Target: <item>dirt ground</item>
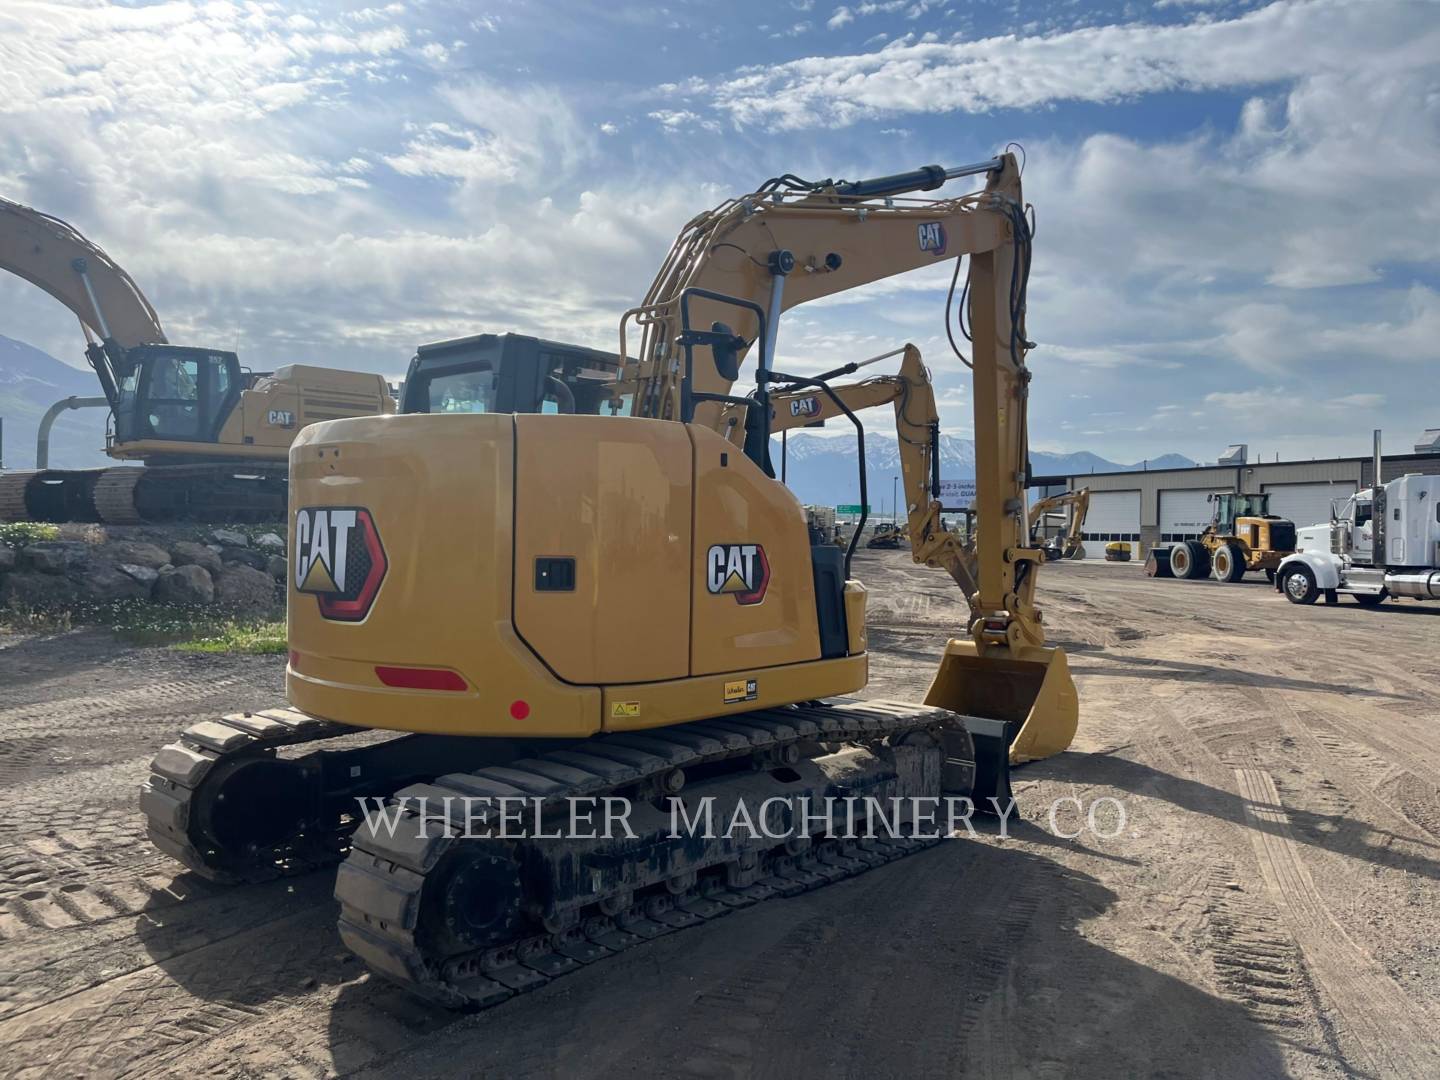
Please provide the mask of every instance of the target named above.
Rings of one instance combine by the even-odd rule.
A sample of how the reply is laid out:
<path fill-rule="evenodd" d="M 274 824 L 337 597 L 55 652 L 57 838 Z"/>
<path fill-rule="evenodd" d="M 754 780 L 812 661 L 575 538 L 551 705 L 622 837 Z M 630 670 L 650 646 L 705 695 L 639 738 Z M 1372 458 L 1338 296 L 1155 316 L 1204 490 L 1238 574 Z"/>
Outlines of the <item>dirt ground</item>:
<path fill-rule="evenodd" d="M 274 704 L 283 682 L 276 658 L 199 656 L 117 646 L 102 632 L 0 640 L 0 1074 L 23 1076 L 393 1076 L 1000 1077 L 1432 1077 L 1440 1075 L 1440 604 L 1295 608 L 1266 586 L 1146 580 L 1136 566 L 1084 562 L 1045 568 L 1041 590 L 1051 637 L 1067 649 L 1081 697 L 1081 726 L 1073 751 L 1015 774 L 1024 820 L 1005 838 L 958 839 L 817 892 L 775 901 L 646 944 L 477 1016 L 437 1013 L 366 974 L 337 941 L 331 872 L 255 887 L 221 889 L 182 873 L 146 845 L 134 804 L 151 753 L 185 725 L 212 713 Z M 914 567 L 902 552 L 870 552 L 856 563 L 872 591 L 872 696 L 920 698 L 946 635 L 961 626 L 959 596 L 943 575 Z M 1121 799 L 1125 829 L 1113 839 L 1053 836 L 1046 813 L 1057 799 Z M 1076 804 L 1063 803 L 1055 823 L 1073 832 Z M 1096 820 L 1109 832 L 1114 806 Z"/>

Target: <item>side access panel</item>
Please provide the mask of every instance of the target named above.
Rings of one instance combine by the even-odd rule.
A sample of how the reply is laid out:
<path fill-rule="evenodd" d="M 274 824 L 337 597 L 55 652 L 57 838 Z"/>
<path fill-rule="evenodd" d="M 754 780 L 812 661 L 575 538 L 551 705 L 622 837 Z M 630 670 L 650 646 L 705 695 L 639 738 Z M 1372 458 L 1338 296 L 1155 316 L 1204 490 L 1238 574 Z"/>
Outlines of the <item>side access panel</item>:
<path fill-rule="evenodd" d="M 692 582 L 694 616 L 690 674 L 701 675 L 783 665 L 821 658 L 809 537 L 803 509 L 789 489 L 767 476 L 737 448 L 715 432 L 700 425 L 686 425 L 694 442 L 695 525 Z"/>
<path fill-rule="evenodd" d="M 690 621 L 691 444 L 683 424 L 627 417 L 528 414 L 516 416 L 515 577 L 514 618 L 517 631 L 560 678 L 572 683 L 631 683 L 677 679 L 688 674 Z"/>

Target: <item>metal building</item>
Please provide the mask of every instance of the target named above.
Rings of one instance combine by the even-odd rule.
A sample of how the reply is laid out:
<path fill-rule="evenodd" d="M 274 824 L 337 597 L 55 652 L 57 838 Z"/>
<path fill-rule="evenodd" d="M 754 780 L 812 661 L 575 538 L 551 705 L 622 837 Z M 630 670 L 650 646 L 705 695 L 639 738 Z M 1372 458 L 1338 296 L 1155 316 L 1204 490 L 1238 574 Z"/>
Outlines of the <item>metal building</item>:
<path fill-rule="evenodd" d="M 1092 494 L 1082 539 L 1087 543 L 1127 542 L 1134 557 L 1142 556 L 1153 546 L 1198 537 L 1211 519 L 1210 493 L 1225 491 L 1270 492 L 1272 512 L 1302 527 L 1329 520 L 1332 500 L 1342 499 L 1371 484 L 1372 462 L 1370 456 L 1283 462 L 1243 462 L 1243 448 L 1236 447 L 1235 464 L 1186 468 L 1033 477 L 1031 487 L 1042 495 L 1089 486 Z M 1382 468 L 1382 483 L 1411 472 L 1440 476 L 1440 452 L 1384 456 Z"/>

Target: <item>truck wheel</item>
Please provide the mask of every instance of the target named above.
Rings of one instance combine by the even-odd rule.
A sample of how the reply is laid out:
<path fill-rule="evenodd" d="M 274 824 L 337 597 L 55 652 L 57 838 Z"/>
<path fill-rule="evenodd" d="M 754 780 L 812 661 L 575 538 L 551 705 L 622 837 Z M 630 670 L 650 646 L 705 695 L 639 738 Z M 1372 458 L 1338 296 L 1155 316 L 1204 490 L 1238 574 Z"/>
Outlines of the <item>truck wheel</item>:
<path fill-rule="evenodd" d="M 1356 603 L 1366 607 L 1372 607 L 1377 606 L 1388 598 L 1388 591 L 1382 588 L 1380 592 L 1372 594 L 1356 593 L 1351 594 Z"/>
<path fill-rule="evenodd" d="M 1298 565 L 1286 570 L 1283 580 L 1283 590 L 1288 600 L 1297 604 L 1314 604 L 1320 593 L 1313 574 L 1308 567 Z"/>
<path fill-rule="evenodd" d="M 1246 571 L 1244 555 L 1235 544 L 1222 544 L 1213 552 L 1213 575 L 1217 580 L 1232 583 L 1241 581 Z"/>

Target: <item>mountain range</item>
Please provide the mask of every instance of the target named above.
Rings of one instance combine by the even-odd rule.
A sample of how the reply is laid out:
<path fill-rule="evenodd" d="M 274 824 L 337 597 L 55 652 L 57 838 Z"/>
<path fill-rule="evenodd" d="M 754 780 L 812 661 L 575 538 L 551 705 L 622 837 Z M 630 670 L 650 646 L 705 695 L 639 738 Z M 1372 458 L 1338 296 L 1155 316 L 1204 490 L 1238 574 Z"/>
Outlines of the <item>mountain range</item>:
<path fill-rule="evenodd" d="M 786 482 L 804 503 L 822 505 L 854 504 L 859 502 L 859 481 L 855 458 L 854 434 L 821 435 L 806 431 L 788 434 L 784 453 Z M 1191 467 L 1197 463 L 1182 455 L 1171 454 L 1132 464 L 1115 463 L 1088 451 L 1060 454 L 1031 450 L 1031 469 L 1034 476 L 1077 476 L 1091 473 Z M 890 511 L 896 480 L 901 474 L 898 443 L 894 435 L 866 430 L 865 440 L 869 505 L 877 514 L 883 504 Z M 940 438 L 941 481 L 974 479 L 975 473 L 975 447 L 972 440 L 942 434 Z M 779 438 L 772 439 L 772 463 L 779 474 L 783 455 Z"/>
<path fill-rule="evenodd" d="M 33 468 L 37 426 L 47 407 L 68 396 L 94 397 L 101 393 L 94 373 L 73 367 L 28 344 L 0 335 L 0 417 L 4 422 L 3 462 L 6 468 Z M 850 432 L 824 436 L 813 432 L 794 432 L 786 439 L 787 481 L 803 502 L 829 505 L 858 502 L 858 475 L 855 464 L 855 438 Z M 110 463 L 103 451 L 107 412 L 101 408 L 64 412 L 52 429 L 49 463 L 54 467 L 91 467 Z M 1196 463 L 1176 453 L 1148 461 L 1129 465 L 1116 463 L 1087 451 L 1062 454 L 1031 451 L 1032 472 L 1036 475 L 1076 475 L 1088 473 L 1191 466 Z M 882 501 L 889 505 L 893 478 L 900 473 L 898 446 L 895 436 L 867 430 L 866 451 L 870 503 L 877 511 Z M 941 476 L 948 481 L 974 478 L 975 450 L 972 440 L 941 435 Z M 771 452 L 777 472 L 781 462 L 781 446 L 778 437 Z"/>
<path fill-rule="evenodd" d="M 58 400 L 72 396 L 99 397 L 102 393 L 95 373 L 65 364 L 39 349 L 25 343 L 0 335 L 0 418 L 3 422 L 3 444 L 0 448 L 0 459 L 7 469 L 34 467 L 37 429 L 44 412 Z M 103 452 L 108 411 L 100 407 L 64 412 L 51 428 L 49 464 L 54 467 L 93 467 L 112 463 Z"/>

